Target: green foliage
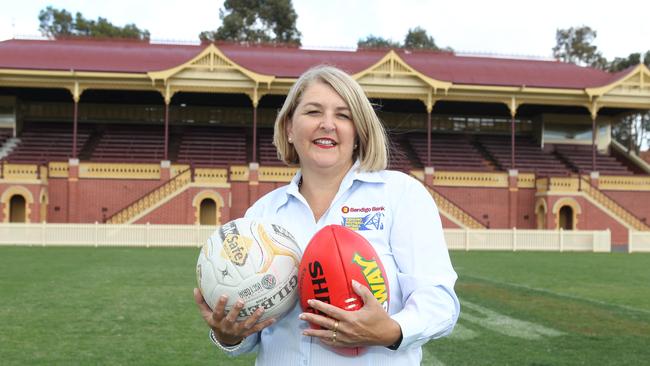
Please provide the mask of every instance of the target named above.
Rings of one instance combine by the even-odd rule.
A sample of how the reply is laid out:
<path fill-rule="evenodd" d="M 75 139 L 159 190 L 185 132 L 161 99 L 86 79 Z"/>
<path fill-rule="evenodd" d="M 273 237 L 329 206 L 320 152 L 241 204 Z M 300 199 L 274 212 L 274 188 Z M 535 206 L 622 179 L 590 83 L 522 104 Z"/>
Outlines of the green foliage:
<path fill-rule="evenodd" d="M 643 62 L 641 59 L 641 53 L 632 53 L 626 58 L 617 57 L 608 64 L 607 69 L 612 72 L 616 72 L 621 71 L 633 66 L 643 63 L 650 68 L 650 50 L 645 53 L 643 57 Z"/>
<path fill-rule="evenodd" d="M 612 72 L 618 72 L 637 65 L 642 62 L 650 68 L 650 50 L 645 53 L 642 61 L 640 53 L 632 53 L 627 58 L 617 57 L 610 61 L 605 58 L 593 43 L 597 35 L 596 31 L 587 26 L 556 30 L 556 45 L 553 49 L 554 56 L 562 61 L 584 66 L 590 66 Z M 612 136 L 629 150 L 638 153 L 644 144 L 650 144 L 650 112 L 640 112 L 623 117 L 620 122 L 612 126 Z"/>
<path fill-rule="evenodd" d="M 219 17 L 222 21 L 222 25 L 215 31 L 204 31 L 199 34 L 199 38 L 203 41 L 211 41 L 222 40 L 243 43 L 274 43 L 300 45 L 301 33 L 296 29 L 297 14 L 294 9 L 291 0 L 225 0 L 224 8 L 219 10 Z"/>
<path fill-rule="evenodd" d="M 400 48 L 403 46 L 398 42 L 392 40 L 386 39 L 382 37 L 372 35 L 368 35 L 365 39 L 358 40 L 357 45 L 360 48 Z"/>
<path fill-rule="evenodd" d="M 553 49 L 553 56 L 562 61 L 583 66 L 588 66 L 600 68 L 604 68 L 608 62 L 597 49 L 597 46 L 592 44 L 598 33 L 587 26 L 576 27 L 572 27 L 568 29 L 558 29 L 556 32 L 556 45 Z"/>
<path fill-rule="evenodd" d="M 434 38 L 428 34 L 426 30 L 418 26 L 414 28 L 409 30 L 404 40 L 404 48 L 411 49 L 420 49 L 439 50 L 439 47 L 435 43 Z"/>
<path fill-rule="evenodd" d="M 436 45 L 433 37 L 429 35 L 425 29 L 419 26 L 415 27 L 416 28 L 409 29 L 404 39 L 403 43 L 393 41 L 379 36 L 369 35 L 366 38 L 358 40 L 357 45 L 358 48 L 398 48 L 415 49 L 440 50 L 440 48 Z M 443 49 L 450 52 L 454 51 L 448 47 Z"/>
<path fill-rule="evenodd" d="M 64 9 L 60 10 L 49 6 L 40 11 L 38 18 L 40 22 L 39 29 L 43 35 L 52 38 L 62 38 L 76 36 L 80 36 L 98 38 L 112 38 L 135 39 L 147 40 L 151 36 L 148 30 L 141 30 L 134 24 L 128 24 L 123 27 L 115 26 L 105 18 L 100 17 L 96 20 L 85 19 L 81 13 L 77 12 L 73 19 L 72 14 Z"/>
<path fill-rule="evenodd" d="M 620 122 L 612 126 L 612 136 L 630 151 L 639 154 L 642 146 L 646 145 L 650 145 L 650 111 L 643 113 L 636 113 L 623 117 Z M 640 53 L 632 53 L 626 58 L 615 57 L 607 66 L 608 71 L 615 72 L 621 71 L 637 65 L 643 62 L 646 66 L 650 67 L 650 50 L 643 55 L 643 61 Z"/>

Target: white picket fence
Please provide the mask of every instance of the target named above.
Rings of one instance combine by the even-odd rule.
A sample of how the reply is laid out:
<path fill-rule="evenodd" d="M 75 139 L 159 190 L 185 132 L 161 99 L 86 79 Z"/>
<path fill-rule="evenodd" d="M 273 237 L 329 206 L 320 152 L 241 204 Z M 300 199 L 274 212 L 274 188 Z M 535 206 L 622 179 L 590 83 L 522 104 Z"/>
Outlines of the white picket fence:
<path fill-rule="evenodd" d="M 0 245 L 39 246 L 79 246 L 112 247 L 201 247 L 207 239 L 217 228 L 216 226 L 186 225 L 166 225 L 106 224 L 15 224 L 0 224 Z"/>
<path fill-rule="evenodd" d="M 628 250 L 629 253 L 638 252 L 650 252 L 650 232 L 646 231 L 629 231 Z"/>
<path fill-rule="evenodd" d="M 445 229 L 445 236 L 448 248 L 452 250 L 467 250 L 536 251 L 578 251 L 611 252 L 611 234 L 609 230 L 599 231 L 577 231 L 555 230 L 524 230 L 512 229 L 508 230 L 496 229 L 483 230 L 467 229 Z"/>
<path fill-rule="evenodd" d="M 212 226 L 188 225 L 144 225 L 128 224 L 124 225 L 108 224 L 43 224 L 0 224 L 0 245 L 39 246 L 84 246 L 107 247 L 200 247 L 218 227 Z M 609 231 L 574 231 L 552 230 L 445 229 L 445 236 L 449 250 L 496 250 L 519 251 L 580 251 L 609 252 L 611 248 L 611 235 Z M 639 236 L 638 242 L 644 241 L 646 250 L 650 249 L 650 236 Z M 641 244 L 637 248 L 643 248 Z"/>

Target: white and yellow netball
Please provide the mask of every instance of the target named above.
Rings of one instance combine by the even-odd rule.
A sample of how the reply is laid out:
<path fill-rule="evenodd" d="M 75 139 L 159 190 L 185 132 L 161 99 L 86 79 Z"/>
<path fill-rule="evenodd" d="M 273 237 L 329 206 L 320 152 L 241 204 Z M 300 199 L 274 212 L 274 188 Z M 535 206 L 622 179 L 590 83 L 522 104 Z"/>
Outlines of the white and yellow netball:
<path fill-rule="evenodd" d="M 283 317 L 296 303 L 298 298 L 298 268 L 301 257 L 301 250 L 293 235 L 279 225 L 246 218 L 240 218 L 222 225 L 207 241 L 200 251 L 196 268 L 198 286 L 207 304 L 213 309 L 222 294 L 229 295 L 225 311 L 229 312 L 239 298 L 245 304 L 238 316 L 238 321 L 246 320 L 259 307 L 264 308 L 264 313 L 260 320 Z"/>

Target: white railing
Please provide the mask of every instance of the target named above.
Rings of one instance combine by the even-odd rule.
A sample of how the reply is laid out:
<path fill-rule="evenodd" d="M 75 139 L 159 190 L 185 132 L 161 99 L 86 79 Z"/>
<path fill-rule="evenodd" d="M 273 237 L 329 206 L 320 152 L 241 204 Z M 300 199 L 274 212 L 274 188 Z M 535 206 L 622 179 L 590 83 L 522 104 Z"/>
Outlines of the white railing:
<path fill-rule="evenodd" d="M 646 231 L 635 231 L 629 230 L 628 253 L 637 252 L 650 252 L 650 232 Z"/>
<path fill-rule="evenodd" d="M 0 224 L 0 245 L 41 246 L 53 246 L 138 247 L 201 247 L 207 239 L 217 228 L 216 226 L 186 225 L 172 225 L 100 224 Z"/>
<path fill-rule="evenodd" d="M 577 231 L 555 230 L 522 230 L 512 229 L 508 230 L 494 229 L 485 230 L 465 229 L 445 229 L 445 236 L 449 250 L 496 250 L 519 251 L 582 251 L 605 252 L 611 251 L 611 234 L 609 230 L 601 231 Z"/>
<path fill-rule="evenodd" d="M 0 245 L 41 246 L 149 247 L 200 247 L 217 228 L 216 226 L 185 225 L 90 224 L 37 224 L 0 224 Z M 445 236 L 449 250 L 496 250 L 519 251 L 582 251 L 609 252 L 611 248 L 611 235 L 609 230 L 601 231 L 528 230 L 470 229 L 445 229 Z M 650 233 L 633 237 L 639 244 L 635 244 L 635 248 L 643 248 L 650 252 Z"/>

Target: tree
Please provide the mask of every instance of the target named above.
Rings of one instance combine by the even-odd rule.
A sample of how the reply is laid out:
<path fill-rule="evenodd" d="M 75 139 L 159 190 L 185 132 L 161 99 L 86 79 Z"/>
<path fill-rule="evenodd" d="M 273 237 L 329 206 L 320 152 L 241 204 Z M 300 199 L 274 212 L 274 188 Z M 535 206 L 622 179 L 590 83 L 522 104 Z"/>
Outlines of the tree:
<path fill-rule="evenodd" d="M 96 21 L 85 19 L 81 13 L 77 12 L 74 18 L 71 13 L 63 9 L 59 10 L 50 6 L 41 10 L 38 17 L 40 24 L 39 29 L 43 35 L 52 38 L 62 38 L 74 36 L 82 36 L 98 38 L 123 38 L 149 40 L 150 34 L 148 30 L 141 30 L 134 24 L 128 24 L 123 27 L 116 26 L 111 23 L 105 18 L 99 17 Z"/>
<path fill-rule="evenodd" d="M 381 37 L 372 35 L 368 35 L 365 39 L 358 40 L 357 45 L 358 48 L 400 48 L 402 47 L 400 43 Z"/>
<path fill-rule="evenodd" d="M 408 30 L 403 43 L 397 42 L 377 36 L 369 35 L 364 39 L 358 40 L 357 45 L 358 48 L 399 48 L 418 49 L 441 50 L 435 43 L 434 38 L 427 33 L 426 30 L 418 26 Z M 443 50 L 453 52 L 452 48 L 448 47 Z"/>
<path fill-rule="evenodd" d="M 596 31 L 585 25 L 576 28 L 560 29 L 556 30 L 556 45 L 553 49 L 554 56 L 562 61 L 580 65 L 593 67 L 612 72 L 617 72 L 639 64 L 641 60 L 641 53 L 632 53 L 626 58 L 617 57 L 610 62 L 597 50 L 597 46 L 592 44 L 597 35 Z M 622 118 L 620 122 L 612 125 L 612 137 L 627 147 L 628 151 L 634 151 L 638 154 L 643 144 L 650 144 L 650 112 L 637 112 Z M 643 62 L 650 67 L 650 51 L 644 53 Z"/>
<path fill-rule="evenodd" d="M 642 62 L 641 57 L 641 53 L 631 53 L 627 58 L 623 58 L 617 57 L 612 61 L 608 64 L 607 69 L 612 72 L 616 72 L 621 71 L 630 67 L 635 66 Z M 650 67 L 650 50 L 645 53 L 643 58 L 643 62 L 646 66 Z"/>
<path fill-rule="evenodd" d="M 413 49 L 422 49 L 439 50 L 439 47 L 435 43 L 434 38 L 428 34 L 426 30 L 418 26 L 412 29 L 410 29 L 405 37 L 404 44 L 404 48 Z"/>
<path fill-rule="evenodd" d="M 620 122 L 612 127 L 612 136 L 630 151 L 634 151 L 638 155 L 642 146 L 650 144 L 650 111 L 643 113 L 635 113 L 622 118 Z M 616 72 L 624 70 L 630 67 L 635 66 L 643 62 L 646 66 L 650 67 L 650 50 L 643 55 L 643 61 L 641 58 L 641 53 L 632 53 L 626 58 L 617 57 L 608 64 L 607 69 L 611 72 Z"/>
<path fill-rule="evenodd" d="M 602 68 L 606 67 L 606 60 L 598 50 L 596 46 L 592 44 L 598 33 L 589 27 L 584 25 L 580 27 L 565 29 L 556 29 L 556 45 L 553 49 L 553 55 L 558 59 L 565 62 L 576 64 L 582 66 L 588 66 Z"/>
<path fill-rule="evenodd" d="M 203 41 L 210 41 L 223 40 L 244 43 L 276 43 L 301 45 L 301 33 L 296 29 L 297 14 L 294 9 L 291 0 L 225 0 L 224 8 L 219 10 L 219 17 L 222 21 L 222 25 L 215 31 L 204 31 L 199 34 L 199 38 Z"/>

